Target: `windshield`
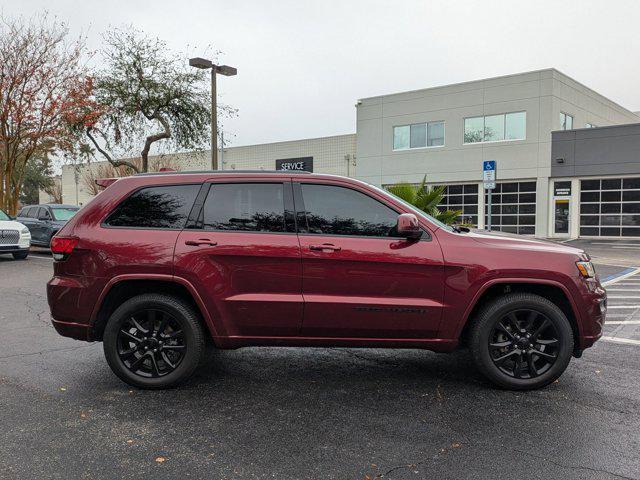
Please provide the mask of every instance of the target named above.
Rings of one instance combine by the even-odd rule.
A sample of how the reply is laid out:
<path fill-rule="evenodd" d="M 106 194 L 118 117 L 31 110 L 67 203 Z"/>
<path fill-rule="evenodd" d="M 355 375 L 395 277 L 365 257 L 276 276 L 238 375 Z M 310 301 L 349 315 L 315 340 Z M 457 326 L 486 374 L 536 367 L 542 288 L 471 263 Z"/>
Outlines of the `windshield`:
<path fill-rule="evenodd" d="M 77 213 L 78 209 L 68 208 L 52 208 L 53 215 L 55 220 L 66 221 L 70 219 Z"/>
<path fill-rule="evenodd" d="M 392 193 L 385 189 L 372 185 L 370 186 L 381 192 L 392 197 L 401 203 L 411 211 L 415 213 L 416 215 L 424 217 L 437 226 L 443 229 L 451 232 L 455 231 L 452 226 L 447 225 L 428 214 L 412 205 L 401 198 Z"/>
<path fill-rule="evenodd" d="M 7 221 L 12 219 L 2 210 L 0 210 L 0 221 Z"/>

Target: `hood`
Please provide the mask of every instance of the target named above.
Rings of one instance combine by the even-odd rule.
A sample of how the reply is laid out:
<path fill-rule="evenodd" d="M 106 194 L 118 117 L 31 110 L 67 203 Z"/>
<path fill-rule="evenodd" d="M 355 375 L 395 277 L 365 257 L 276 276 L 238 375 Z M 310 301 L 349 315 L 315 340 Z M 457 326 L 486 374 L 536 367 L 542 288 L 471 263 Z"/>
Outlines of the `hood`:
<path fill-rule="evenodd" d="M 586 256 L 584 250 L 552 241 L 538 239 L 530 237 L 514 234 L 496 231 L 489 231 L 478 229 L 471 229 L 468 235 L 474 240 L 480 243 L 497 247 L 503 248 L 522 249 L 530 251 L 539 251 L 570 254 L 582 257 Z"/>
<path fill-rule="evenodd" d="M 0 220 L 0 229 L 5 230 L 17 230 L 19 231 L 25 228 L 25 227 L 26 226 L 19 222 L 15 221 L 8 221 Z"/>

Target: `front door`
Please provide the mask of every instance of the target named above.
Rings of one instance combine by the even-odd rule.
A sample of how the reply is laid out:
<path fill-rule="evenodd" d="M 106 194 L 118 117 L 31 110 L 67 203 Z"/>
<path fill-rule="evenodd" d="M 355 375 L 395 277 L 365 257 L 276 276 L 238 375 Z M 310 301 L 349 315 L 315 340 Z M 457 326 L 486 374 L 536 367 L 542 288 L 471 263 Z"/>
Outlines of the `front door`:
<path fill-rule="evenodd" d="M 196 223 L 179 233 L 175 249 L 175 275 L 185 279 L 196 287 L 216 325 L 217 334 L 222 337 L 266 337 L 293 336 L 299 333 L 302 317 L 302 269 L 298 239 L 295 230 L 291 182 L 280 180 L 272 183 L 231 181 L 211 183 L 207 192 L 201 193 L 203 199 Z"/>
<path fill-rule="evenodd" d="M 570 198 L 554 198 L 554 235 L 560 237 L 565 236 L 569 236 L 569 227 L 570 203 Z"/>
<path fill-rule="evenodd" d="M 372 194 L 350 188 L 313 182 L 293 185 L 303 266 L 303 291 L 305 303 L 302 335 L 314 337 L 371 338 L 432 338 L 436 336 L 441 316 L 443 292 L 443 256 L 436 239 L 425 232 L 422 240 L 414 241 L 392 236 L 399 213 Z"/>

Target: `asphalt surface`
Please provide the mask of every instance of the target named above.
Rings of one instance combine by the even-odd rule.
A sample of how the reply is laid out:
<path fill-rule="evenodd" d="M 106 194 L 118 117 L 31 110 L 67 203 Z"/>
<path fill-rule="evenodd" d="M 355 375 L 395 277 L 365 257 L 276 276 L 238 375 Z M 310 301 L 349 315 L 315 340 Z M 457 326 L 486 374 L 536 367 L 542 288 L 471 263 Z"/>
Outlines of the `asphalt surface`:
<path fill-rule="evenodd" d="M 640 479 L 640 274 L 609 285 L 610 319 L 605 339 L 573 361 L 558 382 L 536 392 L 518 393 L 495 390 L 476 372 L 465 351 L 447 355 L 415 350 L 254 348 L 213 352 L 191 382 L 180 389 L 156 392 L 133 390 L 113 376 L 102 356 L 102 345 L 78 342 L 58 336 L 50 325 L 44 285 L 52 273 L 50 256 L 33 255 L 23 262 L 0 257 L 0 479 L 62 478 L 353 479 L 448 479 L 487 478 Z M 629 251 L 618 265 L 597 265 L 602 277 L 621 273 L 640 257 L 640 249 Z"/>

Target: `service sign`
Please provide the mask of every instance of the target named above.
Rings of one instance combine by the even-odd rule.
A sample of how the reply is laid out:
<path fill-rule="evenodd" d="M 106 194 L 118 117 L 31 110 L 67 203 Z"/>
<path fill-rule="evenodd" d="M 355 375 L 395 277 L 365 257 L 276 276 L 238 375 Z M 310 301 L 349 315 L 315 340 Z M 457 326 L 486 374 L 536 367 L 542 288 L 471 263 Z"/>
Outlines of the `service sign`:
<path fill-rule="evenodd" d="M 571 182 L 569 181 L 563 181 L 559 182 L 555 182 L 554 185 L 554 196 L 570 196 L 571 194 Z"/>
<path fill-rule="evenodd" d="M 302 171 L 313 172 L 313 157 L 302 157 L 298 158 L 280 159 L 276 160 L 276 170 L 281 170 Z"/>

